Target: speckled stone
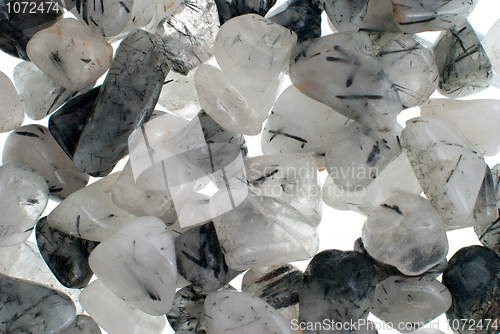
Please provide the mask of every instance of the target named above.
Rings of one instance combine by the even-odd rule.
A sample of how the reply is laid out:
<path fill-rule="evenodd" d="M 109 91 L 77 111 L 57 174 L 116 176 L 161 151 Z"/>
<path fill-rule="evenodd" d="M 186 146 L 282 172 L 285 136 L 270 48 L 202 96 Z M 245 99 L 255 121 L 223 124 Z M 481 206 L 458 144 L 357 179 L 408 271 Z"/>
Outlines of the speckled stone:
<path fill-rule="evenodd" d="M 0 133 L 11 131 L 21 126 L 23 122 L 24 118 L 24 108 L 17 93 L 16 89 L 13 84 L 9 77 L 2 72 L 0 72 L 0 99 L 2 102 L 0 109 Z"/>
<path fill-rule="evenodd" d="M 277 0 L 215 0 L 219 16 L 219 21 L 222 26 L 226 21 L 227 21 L 237 16 L 253 13 L 264 17 L 267 13 L 275 4 Z"/>
<path fill-rule="evenodd" d="M 62 331 L 61 334 L 101 334 L 101 330 L 94 320 L 86 315 L 80 314 L 76 316 L 74 323 Z"/>

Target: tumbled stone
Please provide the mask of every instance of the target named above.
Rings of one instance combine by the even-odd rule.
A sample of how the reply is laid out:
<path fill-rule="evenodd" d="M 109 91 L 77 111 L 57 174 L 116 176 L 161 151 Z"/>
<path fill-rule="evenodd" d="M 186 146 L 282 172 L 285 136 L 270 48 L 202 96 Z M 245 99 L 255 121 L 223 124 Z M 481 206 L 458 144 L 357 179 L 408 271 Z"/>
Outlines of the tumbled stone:
<path fill-rule="evenodd" d="M 24 118 L 24 109 L 16 90 L 11 80 L 2 72 L 0 72 L 0 99 L 2 102 L 2 107 L 0 107 L 0 133 L 7 132 L 11 131 L 21 126 L 23 122 Z"/>
<path fill-rule="evenodd" d="M 11 161 L 3 164 L 0 168 L 0 204 L 0 247 L 12 246 L 23 242 L 28 239 L 37 221 L 43 212 L 49 200 L 49 191 L 46 183 L 42 176 L 35 171 L 32 167 L 24 162 L 18 161 Z"/>
<path fill-rule="evenodd" d="M 95 280 L 81 292 L 81 302 L 87 312 L 94 320 L 100 326 L 109 333 L 113 333 L 132 334 L 136 333 L 151 334 L 161 334 L 166 325 L 166 321 L 165 316 L 152 316 L 132 307 L 105 287 L 100 280 Z"/>
<path fill-rule="evenodd" d="M 496 220 L 486 225 L 474 226 L 474 230 L 480 242 L 485 246 L 491 249 L 500 256 L 500 220 L 496 218 Z"/>
<path fill-rule="evenodd" d="M 68 90 L 77 91 L 81 90 L 90 85 L 106 72 L 110 68 L 113 52 L 112 47 L 100 37 L 87 28 L 81 23 L 74 19 L 66 18 L 49 27 L 37 33 L 29 42 L 27 48 L 28 56 L 34 64 L 55 82 Z"/>
<path fill-rule="evenodd" d="M 206 1 L 202 0 L 191 1 L 183 0 L 174 11 L 171 15 L 164 17 L 159 24 L 156 30 L 155 37 L 155 44 L 165 55 L 168 59 L 169 65 L 173 71 L 186 75 L 193 69 L 210 59 L 213 55 L 212 51 L 216 36 L 219 29 L 219 22 L 216 4 L 211 0 Z"/>
<path fill-rule="evenodd" d="M 310 225 L 315 227 L 320 224 L 322 216 L 322 205 L 318 172 L 316 162 L 313 157 L 303 154 L 283 154 L 281 155 L 267 155 L 254 157 L 248 160 L 245 165 L 245 172 L 246 178 L 253 192 L 260 196 L 265 196 L 277 198 L 289 204 L 303 214 L 309 221 Z"/>
<path fill-rule="evenodd" d="M 219 16 L 219 21 L 222 26 L 226 21 L 227 21 L 235 17 L 247 14 L 257 14 L 264 17 L 267 13 L 275 4 L 277 0 L 215 0 Z"/>
<path fill-rule="evenodd" d="M 493 72 L 491 63 L 472 27 L 467 20 L 463 20 L 456 25 L 450 28 L 437 40 L 433 51 L 439 71 L 439 91 L 442 95 L 450 97 L 463 97 L 480 92 L 489 86 L 493 77 Z"/>
<path fill-rule="evenodd" d="M 104 1 L 95 3 L 88 1 L 77 1 L 75 7 L 72 11 L 76 18 L 85 23 L 90 30 L 104 37 L 110 37 L 118 35 L 126 26 L 132 14 L 131 13 L 134 4 L 134 0 L 125 0 L 121 1 Z"/>
<path fill-rule="evenodd" d="M 216 291 L 229 282 L 241 272 L 228 267 L 222 250 L 218 241 L 216 231 L 212 222 L 200 226 L 192 228 L 186 231 L 176 238 L 175 243 L 175 247 L 177 267 L 178 273 L 191 283 L 199 287 L 203 291 L 208 293 Z"/>
<path fill-rule="evenodd" d="M 477 149 L 455 126 L 443 119 L 432 117 L 421 117 L 408 120 L 402 132 L 401 140 L 403 148 L 410 161 L 414 172 L 427 198 L 435 204 L 444 220 L 445 227 L 448 229 L 465 227 L 474 207 L 485 173 L 485 164 L 483 156 Z"/>
<path fill-rule="evenodd" d="M 306 95 L 329 106 L 345 116 L 355 120 L 371 129 L 379 131 L 390 131 L 396 125 L 396 117 L 403 108 L 397 91 L 384 73 L 380 64 L 376 58 L 376 51 L 370 38 L 363 32 L 343 32 L 300 43 L 294 48 L 290 62 L 290 79 L 295 86 Z"/>
<path fill-rule="evenodd" d="M 500 73 L 500 36 L 499 32 L 500 26 L 500 19 L 494 23 L 488 31 L 481 42 L 486 53 L 492 64 L 493 69 L 497 74 Z"/>
<path fill-rule="evenodd" d="M 268 304 L 258 298 L 246 293 L 233 291 L 218 291 L 207 296 L 204 309 L 207 333 L 221 333 L 234 334 L 238 333 L 245 334 L 263 333 L 285 334 L 291 334 L 293 333 L 287 320 L 282 317 L 279 313 Z"/>
<path fill-rule="evenodd" d="M 446 313 L 449 322 L 455 333 L 469 334 L 476 333 L 496 333 L 498 330 L 498 315 L 500 284 L 499 271 L 500 273 L 500 259 L 493 251 L 485 247 L 475 245 L 462 248 L 456 252 L 450 260 L 448 268 L 444 271 L 442 280 L 444 285 L 448 288 L 452 296 L 452 304 Z M 467 319 L 466 322 L 462 319 Z"/>
<path fill-rule="evenodd" d="M 164 62 L 164 58 L 155 48 L 152 41 L 155 36 L 143 30 L 138 30 L 122 41 L 116 52 L 115 57 L 97 98 L 94 109 L 83 129 L 75 151 L 73 162 L 75 169 L 82 172 L 95 172 L 105 170 L 113 166 L 127 154 L 128 144 L 128 138 L 133 131 L 149 119 L 157 102 L 168 68 Z"/>
<path fill-rule="evenodd" d="M 89 176 L 74 170 L 72 162 L 59 146 L 50 133 L 48 128 L 41 125 L 31 124 L 18 128 L 10 134 L 5 143 L 2 155 L 2 161 L 5 162 L 17 160 L 26 162 L 33 167 L 43 176 L 49 187 L 50 193 L 63 199 L 76 191 L 85 187 L 89 181 Z"/>
<path fill-rule="evenodd" d="M 73 324 L 63 330 L 60 334 L 101 334 L 101 330 L 94 320 L 86 315 L 81 314 L 77 315 Z"/>
<path fill-rule="evenodd" d="M 482 185 L 479 191 L 473 211 L 466 225 L 471 226 L 478 228 L 478 226 L 488 226 L 498 218 L 499 214 L 498 209 L 496 203 L 498 199 L 496 193 L 495 185 L 492 173 L 487 164 L 486 166 L 486 170 Z"/>
<path fill-rule="evenodd" d="M 110 237 L 125 225 L 136 218 L 134 215 L 122 210 L 115 205 L 111 198 L 111 193 L 113 185 L 121 173 L 114 173 L 70 195 L 51 212 L 48 217 L 48 222 L 51 227 L 62 232 L 88 240 L 97 241 L 102 241 Z"/>
<path fill-rule="evenodd" d="M 166 78 L 159 97 L 158 104 L 162 106 L 169 111 L 169 112 L 187 119 L 191 119 L 197 115 L 201 108 L 201 106 L 198 100 L 198 96 L 194 81 L 194 76 L 196 72 L 195 68 L 186 75 L 183 75 L 173 71 L 169 72 Z"/>
<path fill-rule="evenodd" d="M 0 331 L 7 333 L 58 333 L 72 323 L 75 317 L 75 306 L 69 297 L 61 293 L 41 285 L 27 281 L 21 280 L 0 274 Z"/>
<path fill-rule="evenodd" d="M 383 263 L 394 266 L 404 274 L 410 276 L 420 275 L 442 261 L 446 256 L 448 249 L 448 243 L 443 224 L 443 220 L 440 214 L 431 202 L 418 195 L 406 193 L 401 193 L 395 195 L 387 200 L 370 214 L 364 224 L 362 232 L 362 238 L 365 247 L 370 256 Z"/>
<path fill-rule="evenodd" d="M 89 282 L 93 275 L 88 263 L 88 258 L 93 249 L 97 246 L 98 243 L 72 236 L 66 234 L 53 229 L 48 225 L 47 218 L 44 217 L 38 221 L 36 228 L 36 237 L 39 250 L 41 254 L 51 271 L 61 284 L 69 288 L 84 288 Z"/>
<path fill-rule="evenodd" d="M 452 300 L 451 294 L 446 287 L 440 282 L 430 276 L 412 277 L 390 276 L 377 286 L 371 313 L 387 323 L 391 323 L 393 327 L 402 333 L 406 333 L 413 332 L 422 326 L 443 313 L 451 306 Z"/>

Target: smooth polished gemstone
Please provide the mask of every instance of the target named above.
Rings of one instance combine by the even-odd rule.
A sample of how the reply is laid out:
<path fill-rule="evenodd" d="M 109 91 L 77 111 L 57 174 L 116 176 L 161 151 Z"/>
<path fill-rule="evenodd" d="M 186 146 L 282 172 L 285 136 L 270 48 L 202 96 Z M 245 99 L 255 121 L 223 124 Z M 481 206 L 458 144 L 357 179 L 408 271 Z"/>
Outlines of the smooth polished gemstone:
<path fill-rule="evenodd" d="M 485 246 L 491 249 L 500 256 L 500 220 L 497 219 L 491 223 L 486 225 L 474 226 L 474 230 L 480 242 Z"/>
<path fill-rule="evenodd" d="M 134 0 L 117 0 L 115 1 L 101 1 L 97 2 L 85 1 L 77 1 L 75 8 L 71 11 L 76 18 L 85 23 L 90 30 L 104 37 L 112 37 L 117 35 L 124 29 L 132 15 L 131 12 L 134 5 Z"/>
<path fill-rule="evenodd" d="M 2 105 L 0 108 L 0 133 L 8 132 L 20 127 L 23 122 L 24 118 L 24 108 L 22 104 L 19 96 L 12 82 L 7 75 L 0 71 L 0 100 L 2 101 Z"/>
<path fill-rule="evenodd" d="M 113 53 L 113 49 L 107 42 L 87 28 L 81 23 L 74 19 L 66 18 L 51 26 L 37 33 L 29 42 L 27 48 L 28 55 L 33 63 L 56 83 L 69 90 L 76 91 L 81 90 L 90 85 L 106 72 L 110 67 Z"/>
<path fill-rule="evenodd" d="M 73 324 L 63 330 L 60 334 L 101 334 L 101 330 L 94 320 L 86 315 L 81 314 L 77 315 Z"/>
<path fill-rule="evenodd" d="M 500 36 L 499 32 L 500 28 L 500 19 L 493 24 L 484 37 L 482 44 L 486 53 L 492 64 L 493 69 L 497 74 L 500 73 Z"/>
<path fill-rule="evenodd" d="M 166 78 L 159 97 L 158 104 L 162 106 L 169 111 L 169 112 L 187 119 L 191 119 L 195 117 L 201 109 L 194 81 L 194 76 L 196 72 L 195 68 L 186 75 L 183 75 L 173 71 L 169 72 Z"/>
<path fill-rule="evenodd" d="M 496 204 L 498 200 L 496 193 L 495 184 L 492 173 L 488 165 L 486 165 L 486 172 L 472 213 L 466 225 L 473 226 L 477 228 L 480 226 L 490 226 L 497 218 L 500 215 Z"/>
<path fill-rule="evenodd" d="M 275 4 L 277 0 L 215 0 L 219 16 L 219 20 L 221 25 L 222 25 L 227 21 L 235 17 L 243 15 L 252 13 L 264 17 L 267 13 Z"/>

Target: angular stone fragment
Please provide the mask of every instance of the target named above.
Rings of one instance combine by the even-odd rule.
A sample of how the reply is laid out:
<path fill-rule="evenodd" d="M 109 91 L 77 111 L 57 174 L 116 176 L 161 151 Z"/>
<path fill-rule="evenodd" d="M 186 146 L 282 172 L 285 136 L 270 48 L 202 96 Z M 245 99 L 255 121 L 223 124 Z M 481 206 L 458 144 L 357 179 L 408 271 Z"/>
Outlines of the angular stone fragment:
<path fill-rule="evenodd" d="M 396 117 L 403 108 L 398 94 L 391 81 L 387 78 L 380 64 L 376 58 L 376 52 L 372 42 L 365 32 L 343 32 L 300 43 L 293 49 L 290 64 L 290 78 L 293 84 L 306 95 L 329 106 L 345 116 L 355 120 L 371 129 L 379 131 L 390 131 L 396 125 Z"/>
<path fill-rule="evenodd" d="M 94 320 L 86 315 L 80 314 L 76 316 L 74 323 L 62 331 L 61 334 L 101 334 L 101 330 Z"/>
<path fill-rule="evenodd" d="M 483 156 L 471 142 L 456 128 L 446 120 L 432 117 L 420 117 L 411 119 L 406 123 L 406 127 L 402 132 L 401 139 L 402 145 L 423 190 L 427 197 L 435 204 L 443 218 L 445 226 L 449 229 L 465 227 L 474 207 L 485 173 L 485 164 Z"/>
<path fill-rule="evenodd" d="M 276 0 L 265 0 L 261 1 L 253 0 L 215 0 L 219 16 L 219 21 L 222 26 L 226 21 L 227 21 L 235 17 L 247 14 L 257 14 L 263 17 L 266 16 L 267 12 L 276 4 Z"/>
<path fill-rule="evenodd" d="M 165 81 L 158 102 L 162 106 L 172 113 L 187 119 L 191 119 L 197 115 L 201 108 L 201 106 L 198 100 L 198 96 L 194 81 L 194 76 L 196 72 L 195 68 L 185 76 L 171 70 L 165 79 Z"/>
<path fill-rule="evenodd" d="M 472 27 L 467 20 L 463 20 L 447 30 L 436 42 L 433 51 L 439 71 L 439 91 L 442 95 L 450 97 L 463 97 L 477 93 L 487 88 L 491 83 L 493 76 L 493 71 L 491 63 Z"/>
<path fill-rule="evenodd" d="M 365 247 L 370 256 L 380 262 L 394 266 L 404 274 L 410 276 L 420 275 L 442 261 L 446 256 L 448 249 L 448 244 L 441 216 L 432 203 L 419 195 L 401 193 L 395 195 L 387 200 L 370 214 L 365 222 L 362 232 L 362 238 Z"/>
<path fill-rule="evenodd" d="M 492 64 L 493 69 L 497 74 L 500 73 L 500 36 L 499 32 L 500 28 L 500 19 L 494 23 L 488 31 L 481 42 Z"/>
<path fill-rule="evenodd" d="M 46 127 L 39 125 L 32 124 L 18 128 L 10 134 L 5 143 L 2 156 L 2 161 L 5 162 L 17 160 L 26 162 L 37 170 L 44 178 L 47 181 L 51 194 L 59 197 L 63 199 L 67 197 L 71 194 L 87 185 L 89 179 L 88 175 L 76 171 L 73 167 L 72 162 L 67 155 L 63 152 Z"/>
<path fill-rule="evenodd" d="M 27 48 L 28 55 L 33 63 L 56 83 L 69 90 L 78 91 L 83 89 L 91 84 L 106 72 L 110 68 L 113 52 L 112 47 L 99 36 L 92 32 L 81 23 L 74 19 L 66 18 L 51 26 L 37 33 L 29 42 Z"/>
<path fill-rule="evenodd" d="M 164 62 L 164 58 L 155 48 L 152 40 L 154 36 L 143 30 L 138 30 L 123 40 L 116 52 L 113 62 L 96 100 L 95 108 L 83 129 L 76 149 L 73 161 L 76 170 L 83 172 L 95 172 L 105 170 L 114 165 L 127 154 L 128 144 L 128 138 L 133 131 L 149 119 L 157 102 L 168 68 Z"/>
<path fill-rule="evenodd" d="M 16 90 L 11 80 L 2 72 L 0 72 L 0 100 L 2 101 L 2 105 L 0 108 L 0 133 L 11 131 L 21 126 L 24 119 L 24 109 Z"/>
<path fill-rule="evenodd" d="M 0 274 L 0 331 L 7 333 L 58 333 L 72 323 L 75 317 L 75 306 L 69 297 L 61 293 L 41 285 Z"/>
<path fill-rule="evenodd" d="M 430 276 L 414 277 L 390 276 L 378 285 L 376 289 L 373 306 L 371 310 L 373 314 L 387 323 L 391 323 L 393 327 L 404 333 L 412 332 L 448 310 L 452 302 L 452 298 L 450 293 L 446 287 L 440 282 Z"/>
<path fill-rule="evenodd" d="M 293 334 L 290 324 L 272 307 L 260 299 L 246 293 L 233 291 L 218 291 L 207 296 L 204 309 L 206 324 L 206 329 L 208 333 L 249 334 L 260 333 L 265 334 L 269 333 L 280 334 Z"/>

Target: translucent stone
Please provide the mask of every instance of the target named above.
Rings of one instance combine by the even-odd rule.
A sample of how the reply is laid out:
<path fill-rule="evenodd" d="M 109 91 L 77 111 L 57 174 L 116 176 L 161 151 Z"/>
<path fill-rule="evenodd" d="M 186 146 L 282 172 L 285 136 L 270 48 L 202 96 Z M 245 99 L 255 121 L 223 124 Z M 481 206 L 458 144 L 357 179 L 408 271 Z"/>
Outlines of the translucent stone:
<path fill-rule="evenodd" d="M 0 247 L 7 247 L 22 243 L 28 239 L 36 223 L 45 209 L 49 199 L 49 191 L 46 183 L 42 176 L 37 173 L 32 167 L 25 163 L 20 161 L 11 161 L 3 164 L 0 168 L 0 230 Z"/>
<path fill-rule="evenodd" d="M 445 227 L 448 229 L 465 227 L 474 207 L 485 173 L 485 164 L 483 156 L 477 149 L 459 130 L 446 120 L 433 117 L 421 117 L 408 120 L 405 128 L 402 132 L 401 142 L 412 166 L 414 172 L 425 194 L 437 207 L 444 220 Z"/>
<path fill-rule="evenodd" d="M 485 213 L 489 213 L 489 215 L 485 214 L 478 216 L 482 218 L 490 218 L 489 222 L 483 220 L 483 224 L 477 224 L 474 226 L 474 230 L 480 242 L 485 246 L 491 249 L 500 255 L 500 232 L 498 231 L 500 227 L 500 220 L 495 218 L 499 213 L 498 208 L 494 206 L 500 198 L 499 193 L 499 165 L 495 165 L 490 171 L 488 167 L 476 204 L 475 211 L 477 211 L 479 203 L 479 208 L 483 208 L 485 207 L 490 210 L 484 210 Z M 490 212 L 494 209 L 495 207 L 495 212 Z M 495 191 L 493 196 L 492 191 Z M 474 215 L 470 218 L 473 219 Z M 484 211 L 480 211 L 481 214 Z"/>
<path fill-rule="evenodd" d="M 131 13 L 135 0 L 117 0 L 115 1 L 101 1 L 97 2 L 85 1 L 77 1 L 75 8 L 71 10 L 72 14 L 81 21 L 85 23 L 90 30 L 104 37 L 110 37 L 118 35 L 126 26 L 131 17 Z"/>
<path fill-rule="evenodd" d="M 94 320 L 86 315 L 80 314 L 76 316 L 74 323 L 62 331 L 61 334 L 101 334 L 101 330 Z"/>
<path fill-rule="evenodd" d="M 466 225 L 470 226 L 479 227 L 477 226 L 489 225 L 496 220 L 499 214 L 498 209 L 496 203 L 498 199 L 497 198 L 495 189 L 495 185 L 492 174 L 490 169 L 486 164 L 486 170 L 484 178 L 472 213 Z"/>
<path fill-rule="evenodd" d="M 289 204 L 304 215 L 309 221 L 310 225 L 315 227 L 320 224 L 322 216 L 322 205 L 319 180 L 316 161 L 313 157 L 303 154 L 284 154 L 282 155 L 270 155 L 253 157 L 246 162 L 245 167 L 245 172 L 246 178 L 250 185 L 252 191 L 258 195 L 277 198 Z"/>
<path fill-rule="evenodd" d="M 99 36 L 88 29 L 81 23 L 74 19 L 66 18 L 48 28 L 37 33 L 29 42 L 27 48 L 28 55 L 31 61 L 56 83 L 69 90 L 78 91 L 83 89 L 91 84 L 106 72 L 110 68 L 113 52 L 112 47 Z"/>
<path fill-rule="evenodd" d="M 364 224 L 362 232 L 362 239 L 367 252 L 376 260 L 386 264 L 394 266 L 404 274 L 410 276 L 420 275 L 439 263 L 445 258 L 448 250 L 448 243 L 441 216 L 432 203 L 419 195 L 401 193 L 395 195 L 387 200 L 370 214 Z"/>
<path fill-rule="evenodd" d="M 195 68 L 186 75 L 182 75 L 173 71 L 170 71 L 166 78 L 158 102 L 158 104 L 162 106 L 172 113 L 187 119 L 191 119 L 197 115 L 201 108 L 201 106 L 198 100 L 198 96 L 194 81 L 194 76 L 196 72 Z"/>
<path fill-rule="evenodd" d="M 2 102 L 2 107 L 0 107 L 0 133 L 7 132 L 11 131 L 21 126 L 23 122 L 24 118 L 24 108 L 22 104 L 15 88 L 11 80 L 2 72 L 0 72 L 0 99 Z"/>
<path fill-rule="evenodd" d="M 490 86 L 493 76 L 493 71 L 491 63 L 478 38 L 474 30 L 467 20 L 463 20 L 447 30 L 441 36 L 436 42 L 433 52 L 439 72 L 439 92 L 443 95 L 449 97 L 463 97 L 480 92 Z"/>
<path fill-rule="evenodd" d="M 74 236 L 89 240 L 98 241 L 102 241 L 108 238 L 115 233 L 125 225 L 135 219 L 135 216 L 118 208 L 113 202 L 111 198 L 112 187 L 121 173 L 114 173 L 72 194 L 60 204 L 49 214 L 48 219 L 49 225 L 53 228 Z"/>
<path fill-rule="evenodd" d="M 109 333 L 134 334 L 136 333 L 151 334 L 158 334 L 162 333 L 166 325 L 166 321 L 165 316 L 152 316 L 132 307 L 120 298 L 116 296 L 104 286 L 100 280 L 95 280 L 81 292 L 81 302 L 85 309 L 94 320 L 105 330 Z"/>
<path fill-rule="evenodd" d="M 16 160 L 25 162 L 34 168 L 43 176 L 49 187 L 50 193 L 63 199 L 76 191 L 85 187 L 89 180 L 89 175 L 77 172 L 73 167 L 72 161 L 62 150 L 49 132 L 49 129 L 41 125 L 31 124 L 18 128 L 10 134 L 5 143 L 2 155 L 3 162 L 13 161 Z"/>
<path fill-rule="evenodd" d="M 290 64 L 290 79 L 295 86 L 306 95 L 329 106 L 345 116 L 355 120 L 371 129 L 379 131 L 390 131 L 396 125 L 396 117 L 403 108 L 398 94 L 392 83 L 386 76 L 376 57 L 376 51 L 371 40 L 365 32 L 343 32 L 300 43 L 293 49 Z"/>
<path fill-rule="evenodd" d="M 486 53 L 487 53 L 488 57 L 492 64 L 494 70 L 497 74 L 500 73 L 500 36 L 499 32 L 500 28 L 500 19 L 494 23 L 488 31 L 482 40 L 482 44 Z"/>
<path fill-rule="evenodd" d="M 451 294 L 446 287 L 440 282 L 430 276 L 412 277 L 390 276 L 378 285 L 376 289 L 373 306 L 370 312 L 387 323 L 391 323 L 393 327 L 398 329 L 402 333 L 406 333 L 413 332 L 422 326 L 445 312 L 451 306 L 452 300 Z"/>
<path fill-rule="evenodd" d="M 268 304 L 252 295 L 241 292 L 231 291 L 220 291 L 208 295 L 205 302 L 206 330 L 210 333 L 245 334 L 263 333 L 286 334 L 292 334 L 293 332 L 287 320 Z"/>
<path fill-rule="evenodd" d="M 219 17 L 220 24 L 223 25 L 227 21 L 237 16 L 254 13 L 264 17 L 269 10 L 276 4 L 276 0 L 216 0 L 215 2 L 217 6 Z"/>
<path fill-rule="evenodd" d="M 422 116 L 433 116 L 443 118 L 454 125 L 486 156 L 493 156 L 500 153 L 500 101 L 492 99 L 462 100 L 447 99 L 432 99 L 420 106 Z"/>

